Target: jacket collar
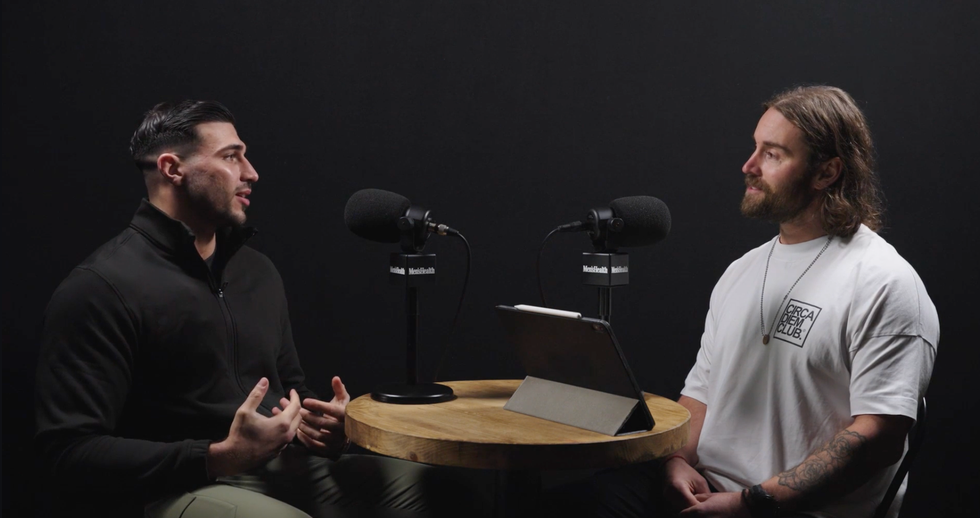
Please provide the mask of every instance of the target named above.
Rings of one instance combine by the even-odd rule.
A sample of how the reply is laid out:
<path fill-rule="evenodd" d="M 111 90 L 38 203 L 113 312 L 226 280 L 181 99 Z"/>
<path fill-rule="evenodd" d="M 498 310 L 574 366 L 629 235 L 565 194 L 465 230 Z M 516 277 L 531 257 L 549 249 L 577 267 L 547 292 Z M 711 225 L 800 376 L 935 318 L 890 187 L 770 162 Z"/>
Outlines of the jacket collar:
<path fill-rule="evenodd" d="M 182 222 L 172 218 L 143 198 L 131 222 L 130 227 L 144 235 L 161 247 L 178 255 L 186 254 L 192 251 L 197 256 L 197 251 L 194 245 L 194 235 L 190 228 Z M 216 233 L 217 243 L 217 256 L 225 262 L 244 245 L 246 241 L 256 234 L 257 230 L 253 227 L 245 226 L 231 226 L 219 229 Z"/>

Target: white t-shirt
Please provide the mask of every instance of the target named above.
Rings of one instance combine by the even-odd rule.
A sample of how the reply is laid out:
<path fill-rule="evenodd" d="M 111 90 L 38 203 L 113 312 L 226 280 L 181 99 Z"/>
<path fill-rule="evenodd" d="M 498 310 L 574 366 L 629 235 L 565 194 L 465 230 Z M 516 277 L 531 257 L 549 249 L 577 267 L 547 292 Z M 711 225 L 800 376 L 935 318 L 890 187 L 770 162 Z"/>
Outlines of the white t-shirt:
<path fill-rule="evenodd" d="M 861 414 L 903 415 L 915 419 L 919 397 L 927 389 L 940 336 L 937 312 L 916 272 L 888 243 L 864 225 L 849 239 L 835 238 L 783 302 L 783 298 L 828 240 L 824 237 L 791 246 L 771 241 L 751 251 L 731 264 L 714 288 L 697 361 L 688 376 L 682 394 L 708 405 L 698 447 L 699 467 L 718 490 L 735 491 L 759 483 L 797 465 Z M 897 469 L 896 463 L 850 494 L 830 501 L 810 515 L 822 517 L 871 516 Z M 760 324 L 760 296 L 770 248 L 763 312 L 767 332 L 776 318 L 768 345 L 763 345 Z"/>

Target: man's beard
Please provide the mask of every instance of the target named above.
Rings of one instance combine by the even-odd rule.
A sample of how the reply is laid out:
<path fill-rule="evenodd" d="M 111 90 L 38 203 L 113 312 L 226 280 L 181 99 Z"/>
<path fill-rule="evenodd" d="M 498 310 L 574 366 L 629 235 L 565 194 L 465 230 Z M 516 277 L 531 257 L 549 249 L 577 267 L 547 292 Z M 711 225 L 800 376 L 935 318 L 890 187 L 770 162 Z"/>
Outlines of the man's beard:
<path fill-rule="evenodd" d="M 198 218 L 217 228 L 232 226 L 240 226 L 244 224 L 246 219 L 244 211 L 240 212 L 234 210 L 234 204 L 239 202 L 233 197 L 229 198 L 229 194 L 225 191 L 224 187 L 205 174 L 190 176 L 185 188 L 186 196 Z"/>
<path fill-rule="evenodd" d="M 809 207 L 816 194 L 810 190 L 810 183 L 812 176 L 812 171 L 808 169 L 804 174 L 796 178 L 787 186 L 777 191 L 756 177 L 745 176 L 745 185 L 757 188 L 762 191 L 762 195 L 750 195 L 746 193 L 741 203 L 741 211 L 743 215 L 750 218 L 767 220 L 777 223 L 782 223 L 794 219 Z"/>

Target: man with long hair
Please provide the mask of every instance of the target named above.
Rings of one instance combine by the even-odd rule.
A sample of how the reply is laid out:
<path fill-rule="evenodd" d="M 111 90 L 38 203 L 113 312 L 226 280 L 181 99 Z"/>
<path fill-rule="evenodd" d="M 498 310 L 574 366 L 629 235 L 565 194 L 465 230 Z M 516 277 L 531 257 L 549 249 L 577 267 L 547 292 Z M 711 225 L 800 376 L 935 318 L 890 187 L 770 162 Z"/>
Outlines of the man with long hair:
<path fill-rule="evenodd" d="M 930 379 L 939 338 L 938 315 L 914 269 L 876 232 L 882 225 L 882 200 L 875 171 L 871 135 L 864 116 L 848 93 L 826 85 L 792 88 L 767 101 L 754 135 L 755 149 L 742 168 L 746 186 L 741 205 L 743 215 L 779 224 L 777 236 L 732 263 L 713 289 L 700 349 L 678 401 L 692 413 L 688 445 L 659 465 L 662 491 L 616 491 L 636 509 L 672 507 L 684 516 L 784 516 L 869 517 L 883 497 L 903 455 L 906 436 L 916 417 L 918 402 Z M 896 515 L 903 490 L 890 510 Z"/>

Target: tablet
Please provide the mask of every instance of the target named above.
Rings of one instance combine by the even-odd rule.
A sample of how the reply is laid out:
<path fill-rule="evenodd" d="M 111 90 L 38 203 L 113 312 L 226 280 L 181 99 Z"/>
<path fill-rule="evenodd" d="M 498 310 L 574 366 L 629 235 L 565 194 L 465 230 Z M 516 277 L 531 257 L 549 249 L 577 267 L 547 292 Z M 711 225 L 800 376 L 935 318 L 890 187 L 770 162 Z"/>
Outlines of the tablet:
<path fill-rule="evenodd" d="M 509 342 L 516 347 L 520 360 L 528 375 L 536 379 L 610 395 L 619 396 L 619 400 L 608 399 L 610 406 L 622 406 L 622 397 L 631 400 L 633 404 L 614 434 L 651 430 L 655 424 L 639 387 L 609 323 L 605 321 L 582 317 L 578 313 L 548 311 L 548 312 L 500 305 L 496 310 Z M 564 389 L 554 384 L 547 398 L 572 406 L 579 397 L 571 398 L 567 397 L 575 389 Z M 593 423 L 586 426 L 565 422 L 589 429 L 594 429 Z M 570 409 L 559 414 L 575 415 Z M 545 403 L 540 398 L 534 408 Z M 603 424 L 603 430 L 612 425 Z M 557 411 L 553 409 L 547 411 L 553 414 Z M 592 398 L 592 405 L 598 400 Z M 557 395 L 564 392 L 565 397 Z"/>

